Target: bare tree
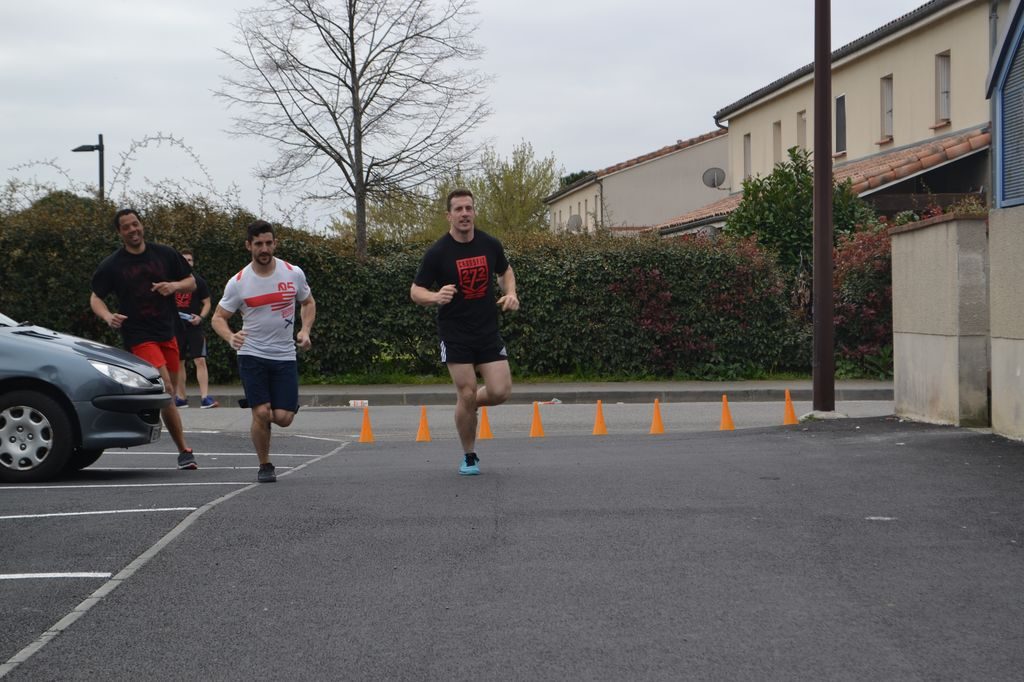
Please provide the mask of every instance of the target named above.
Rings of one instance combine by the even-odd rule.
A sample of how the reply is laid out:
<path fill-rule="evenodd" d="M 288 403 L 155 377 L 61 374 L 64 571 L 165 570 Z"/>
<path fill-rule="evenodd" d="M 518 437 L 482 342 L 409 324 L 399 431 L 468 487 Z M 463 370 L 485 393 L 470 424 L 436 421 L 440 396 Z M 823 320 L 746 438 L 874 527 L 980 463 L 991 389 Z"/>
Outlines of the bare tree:
<path fill-rule="evenodd" d="M 482 94 L 488 78 L 467 67 L 469 62 L 480 57 L 483 51 L 472 39 L 472 0 L 418 0 L 269 0 L 263 7 L 239 12 L 237 50 L 221 52 L 238 67 L 239 77 L 223 77 L 224 87 L 216 94 L 248 110 L 234 119 L 236 133 L 272 140 L 278 151 L 278 159 L 257 169 L 259 177 L 306 189 L 306 199 L 352 199 L 355 208 L 357 252 L 365 255 L 367 198 L 414 188 L 472 160 L 480 150 L 470 134 L 490 113 Z"/>

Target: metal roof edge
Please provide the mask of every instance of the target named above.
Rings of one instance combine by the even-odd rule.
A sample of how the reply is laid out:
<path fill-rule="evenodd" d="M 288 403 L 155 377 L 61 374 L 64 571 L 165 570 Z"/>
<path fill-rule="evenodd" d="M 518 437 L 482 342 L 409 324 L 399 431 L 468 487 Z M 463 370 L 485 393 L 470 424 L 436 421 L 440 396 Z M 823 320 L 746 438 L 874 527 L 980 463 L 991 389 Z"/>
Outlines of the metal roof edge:
<path fill-rule="evenodd" d="M 932 0 L 918 8 L 833 51 L 830 58 L 833 63 L 857 52 L 929 17 L 957 3 L 969 4 L 976 0 Z M 725 107 L 714 114 L 716 124 L 749 105 L 805 76 L 813 74 L 814 66 L 813 62 L 794 71 Z"/>
<path fill-rule="evenodd" d="M 596 172 L 592 172 L 567 186 L 562 188 L 542 199 L 542 203 L 547 204 L 563 196 L 583 187 L 592 182 L 596 181 L 598 176 Z"/>

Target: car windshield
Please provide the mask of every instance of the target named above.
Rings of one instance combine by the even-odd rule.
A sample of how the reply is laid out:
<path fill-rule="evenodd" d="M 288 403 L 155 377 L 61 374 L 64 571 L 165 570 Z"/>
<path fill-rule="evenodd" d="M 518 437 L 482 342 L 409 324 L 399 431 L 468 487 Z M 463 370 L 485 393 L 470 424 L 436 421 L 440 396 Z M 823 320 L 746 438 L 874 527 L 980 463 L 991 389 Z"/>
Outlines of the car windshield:
<path fill-rule="evenodd" d="M 18 325 L 15 321 L 0 312 L 0 326 L 11 326 L 13 327 Z"/>

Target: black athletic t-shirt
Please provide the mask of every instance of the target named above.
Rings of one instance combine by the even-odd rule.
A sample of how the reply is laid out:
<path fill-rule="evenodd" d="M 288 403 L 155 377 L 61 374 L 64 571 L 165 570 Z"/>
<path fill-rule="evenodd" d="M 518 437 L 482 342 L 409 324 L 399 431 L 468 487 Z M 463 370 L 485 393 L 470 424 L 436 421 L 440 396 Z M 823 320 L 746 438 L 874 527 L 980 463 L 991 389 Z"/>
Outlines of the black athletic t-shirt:
<path fill-rule="evenodd" d="M 495 300 L 496 276 L 504 275 L 509 265 L 500 241 L 476 228 L 473 240 L 467 243 L 458 242 L 448 232 L 429 247 L 422 260 L 413 283 L 426 288 L 455 284 L 457 292 L 451 302 L 438 308 L 438 328 L 441 339 L 448 343 L 472 344 L 491 341 L 498 338 L 498 311 Z"/>
<path fill-rule="evenodd" d="M 175 294 L 176 308 L 182 313 L 200 315 L 203 305 L 203 301 L 211 296 L 208 285 L 205 279 L 194 271 L 192 274 L 196 281 L 196 289 L 190 292 L 179 292 Z"/>
<path fill-rule="evenodd" d="M 144 251 L 140 254 L 131 254 L 122 247 L 102 261 L 92 276 L 91 289 L 100 299 L 114 293 L 118 302 L 118 312 L 127 317 L 121 328 L 125 346 L 129 348 L 148 341 L 160 342 L 174 339 L 177 314 L 175 296 L 164 296 L 152 290 L 152 285 L 157 282 L 174 282 L 183 279 L 192 273 L 187 261 L 175 249 L 159 244 L 146 242 Z"/>

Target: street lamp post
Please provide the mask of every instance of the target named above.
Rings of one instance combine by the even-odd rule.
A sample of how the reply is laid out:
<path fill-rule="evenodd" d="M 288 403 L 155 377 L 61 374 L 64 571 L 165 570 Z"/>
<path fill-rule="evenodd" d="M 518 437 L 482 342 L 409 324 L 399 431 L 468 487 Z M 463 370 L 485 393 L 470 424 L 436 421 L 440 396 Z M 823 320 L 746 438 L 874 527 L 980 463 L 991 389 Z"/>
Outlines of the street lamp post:
<path fill-rule="evenodd" d="M 90 145 L 81 145 L 71 150 L 74 152 L 89 152 L 98 151 L 99 167 L 99 179 L 98 196 L 101 203 L 104 198 L 104 151 L 103 134 L 98 134 L 98 144 Z"/>

